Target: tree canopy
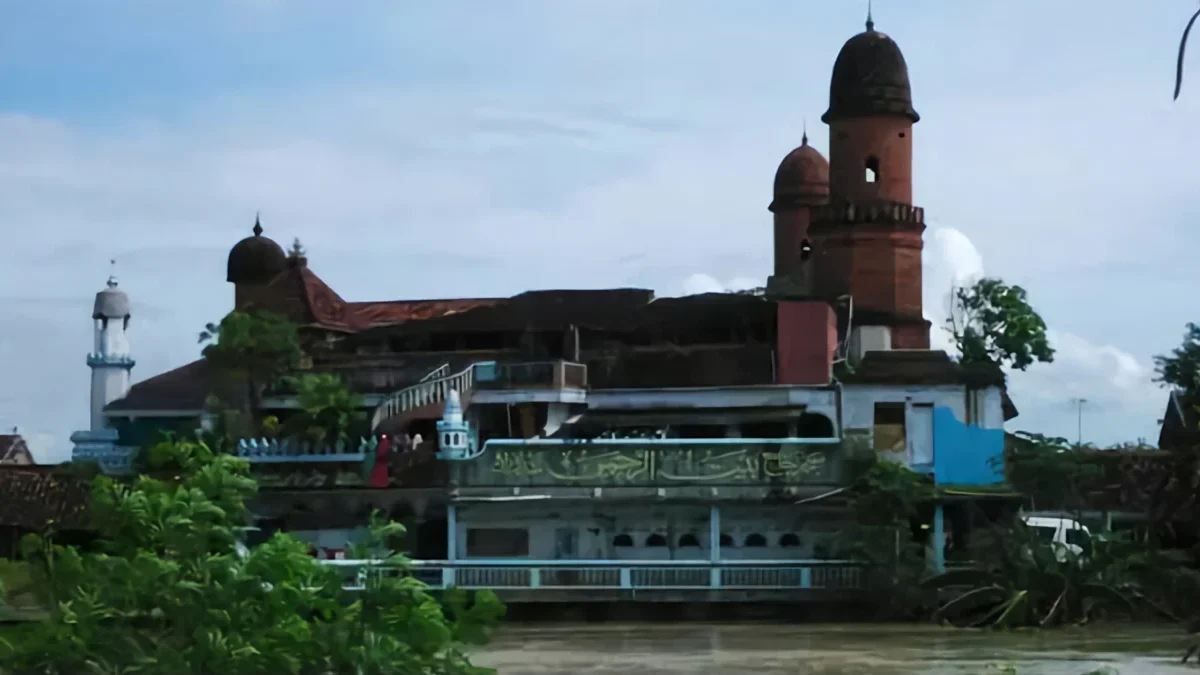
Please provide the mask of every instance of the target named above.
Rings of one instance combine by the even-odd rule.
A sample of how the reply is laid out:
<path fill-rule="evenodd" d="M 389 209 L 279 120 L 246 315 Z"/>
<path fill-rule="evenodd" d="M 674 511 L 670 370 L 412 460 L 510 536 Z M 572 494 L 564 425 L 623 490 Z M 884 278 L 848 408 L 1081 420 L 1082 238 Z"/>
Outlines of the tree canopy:
<path fill-rule="evenodd" d="M 951 310 L 945 326 L 960 354 L 962 363 L 993 363 L 1023 371 L 1035 362 L 1051 363 L 1056 351 L 1050 346 L 1044 321 L 1029 303 L 1026 291 L 1019 286 L 1006 284 L 997 278 L 983 278 L 970 285 L 953 289 L 951 296 Z"/>
<path fill-rule="evenodd" d="M 1173 349 L 1169 355 L 1160 355 L 1154 357 L 1157 382 L 1179 389 L 1192 400 L 1200 396 L 1200 325 L 1188 322 L 1180 346 Z"/>
<path fill-rule="evenodd" d="M 464 646 L 484 639 L 503 608 L 491 593 L 476 594 L 469 608 L 461 591 L 439 602 L 420 582 L 406 575 L 367 574 L 361 591 L 346 591 L 339 572 L 308 555 L 306 545 L 282 533 L 249 550 L 238 544 L 248 518 L 246 500 L 257 491 L 246 460 L 216 453 L 200 442 L 167 441 L 149 450 L 153 471 L 128 485 L 103 476 L 94 479 L 92 509 L 101 549 L 85 550 L 29 535 L 21 543 L 50 617 L 21 625 L 0 648 L 0 673 L 56 675 L 138 673 L 149 675 L 373 674 L 475 675 L 486 671 L 470 665 Z M 354 555 L 386 558 L 388 570 L 403 570 L 408 561 L 399 556 L 381 553 L 400 526 L 375 522 L 372 538 Z"/>
<path fill-rule="evenodd" d="M 266 312 L 249 312 L 233 311 L 224 317 L 219 324 L 208 324 L 199 336 L 199 342 L 207 344 L 201 353 L 217 374 L 242 385 L 246 399 L 245 406 L 251 411 L 257 411 L 263 388 L 270 385 L 297 367 L 303 355 L 300 345 L 297 326 L 281 316 Z"/>
<path fill-rule="evenodd" d="M 365 426 L 366 418 L 361 397 L 349 390 L 338 375 L 329 373 L 307 373 L 301 376 L 288 378 L 288 382 L 295 390 L 299 413 L 290 419 L 283 429 L 285 434 L 296 435 L 315 443 L 334 443 L 347 440 L 357 434 L 365 434 L 370 430 Z"/>

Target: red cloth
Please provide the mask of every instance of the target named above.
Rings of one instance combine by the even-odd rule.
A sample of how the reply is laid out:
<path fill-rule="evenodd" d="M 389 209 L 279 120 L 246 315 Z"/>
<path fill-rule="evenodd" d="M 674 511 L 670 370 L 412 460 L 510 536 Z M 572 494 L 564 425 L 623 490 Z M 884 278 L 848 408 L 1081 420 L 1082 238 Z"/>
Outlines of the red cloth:
<path fill-rule="evenodd" d="M 369 487 L 374 488 L 387 488 L 389 480 L 389 458 L 391 451 L 392 442 L 390 437 L 386 435 L 381 435 L 377 448 L 375 460 L 371 470 L 368 482 Z"/>

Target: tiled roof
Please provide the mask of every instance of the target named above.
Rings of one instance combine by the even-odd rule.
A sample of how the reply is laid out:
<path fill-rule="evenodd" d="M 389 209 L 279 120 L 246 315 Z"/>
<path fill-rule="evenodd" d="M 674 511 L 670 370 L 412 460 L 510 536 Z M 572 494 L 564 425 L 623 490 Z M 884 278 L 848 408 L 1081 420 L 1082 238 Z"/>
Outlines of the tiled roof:
<path fill-rule="evenodd" d="M 273 279 L 261 290 L 256 292 L 256 304 L 282 314 L 297 324 L 351 332 L 413 320 L 422 320 L 440 317 L 500 302 L 500 299 L 487 299 L 406 300 L 371 302 L 347 302 L 306 265 L 305 261 L 298 259 Z"/>
<path fill-rule="evenodd" d="M 0 525 L 32 530 L 39 530 L 48 527 L 73 530 L 89 529 L 88 507 L 90 496 L 90 483 L 82 478 L 65 475 L 60 467 L 33 467 L 1 466 L 0 471 Z"/>
<path fill-rule="evenodd" d="M 33 465 L 33 460 L 32 455 L 27 446 L 22 436 L 18 434 L 9 434 L 5 435 L 0 435 L 0 464 L 9 465 Z"/>
<path fill-rule="evenodd" d="M 105 411 L 164 410 L 195 411 L 202 410 L 212 387 L 208 364 L 203 358 L 188 364 L 160 374 L 133 385 L 126 396 L 108 405 Z"/>

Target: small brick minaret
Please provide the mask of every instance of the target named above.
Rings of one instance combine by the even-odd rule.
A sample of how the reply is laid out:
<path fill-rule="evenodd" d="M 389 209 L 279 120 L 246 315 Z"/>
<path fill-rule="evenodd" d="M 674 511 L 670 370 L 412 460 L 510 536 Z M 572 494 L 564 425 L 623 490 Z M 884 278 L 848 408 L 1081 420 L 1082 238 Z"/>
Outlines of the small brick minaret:
<path fill-rule="evenodd" d="M 829 300 L 849 295 L 853 308 L 853 328 L 870 327 L 884 332 L 885 348 L 929 349 L 929 324 L 922 315 L 922 235 L 925 228 L 923 210 L 912 205 L 912 126 L 920 119 L 912 104 L 907 65 L 896 42 L 876 30 L 869 16 L 865 31 L 849 39 L 838 54 L 831 78 L 829 108 L 821 119 L 829 125 L 829 204 L 815 211 L 808 229 L 813 243 L 813 291 Z"/>
<path fill-rule="evenodd" d="M 800 145 L 785 156 L 777 170 L 773 188 L 773 199 L 768 208 L 773 213 L 774 227 L 774 276 L 783 277 L 797 274 L 801 265 L 813 209 L 828 204 L 829 194 L 829 163 L 817 150 L 808 144 L 808 137 L 806 131 L 802 136 Z"/>

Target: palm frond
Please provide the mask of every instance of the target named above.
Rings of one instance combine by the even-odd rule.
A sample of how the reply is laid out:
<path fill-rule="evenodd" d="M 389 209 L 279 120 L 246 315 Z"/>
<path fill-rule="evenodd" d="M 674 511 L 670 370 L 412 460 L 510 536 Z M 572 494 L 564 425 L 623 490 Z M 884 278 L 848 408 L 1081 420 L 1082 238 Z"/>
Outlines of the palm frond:
<path fill-rule="evenodd" d="M 1177 100 L 1181 92 L 1185 52 L 1188 36 L 1193 26 L 1200 17 L 1200 10 L 1197 10 L 1192 16 L 1186 26 L 1181 38 L 1177 59 L 1177 65 L 1175 86 L 1173 100 Z"/>

